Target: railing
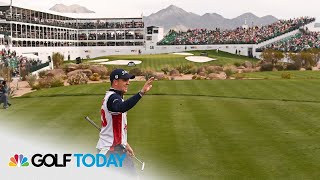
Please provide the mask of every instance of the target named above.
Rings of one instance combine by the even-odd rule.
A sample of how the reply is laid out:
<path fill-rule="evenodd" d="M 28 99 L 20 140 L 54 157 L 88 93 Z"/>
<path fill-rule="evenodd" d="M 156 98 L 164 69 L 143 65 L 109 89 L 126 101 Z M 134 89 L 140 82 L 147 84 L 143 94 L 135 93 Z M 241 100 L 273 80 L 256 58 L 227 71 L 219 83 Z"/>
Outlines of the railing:
<path fill-rule="evenodd" d="M 30 69 L 30 73 L 37 71 L 48 66 L 49 66 L 49 62 L 48 62 L 41 64 L 37 66 L 32 66 Z"/>

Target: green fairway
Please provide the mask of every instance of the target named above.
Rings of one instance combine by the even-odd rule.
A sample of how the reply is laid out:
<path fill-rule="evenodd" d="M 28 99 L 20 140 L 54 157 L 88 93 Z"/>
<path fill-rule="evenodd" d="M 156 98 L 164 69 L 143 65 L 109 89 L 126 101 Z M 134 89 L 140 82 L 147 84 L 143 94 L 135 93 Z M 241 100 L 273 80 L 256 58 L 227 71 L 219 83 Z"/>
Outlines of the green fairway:
<path fill-rule="evenodd" d="M 218 60 L 205 63 L 198 63 L 192 62 L 185 60 L 186 56 L 170 54 L 143 55 L 123 55 L 107 56 L 95 58 L 92 60 L 101 59 L 109 59 L 109 61 L 116 60 L 139 60 L 143 62 L 141 64 L 136 66 L 137 67 L 142 69 L 151 68 L 157 70 L 155 71 L 160 71 L 162 67 L 166 66 L 164 65 L 169 65 L 173 67 L 176 67 L 180 65 L 184 65 L 189 64 L 197 66 L 210 65 L 217 65 L 234 64 L 235 62 L 242 63 L 245 61 L 250 61 L 252 62 L 257 60 L 243 56 L 239 56 L 223 52 L 216 53 L 218 52 L 215 51 L 189 51 L 195 55 L 200 55 L 201 52 L 207 52 L 209 57 L 213 58 Z M 136 68 L 135 67 L 119 66 L 114 66 L 116 67 L 120 67 L 128 69 Z M 87 60 L 83 61 L 87 63 Z M 109 66 L 108 64 L 107 67 Z"/>
<path fill-rule="evenodd" d="M 164 176 L 169 176 L 182 179 L 317 179 L 320 175 L 320 120 L 320 98 L 318 91 L 320 87 L 320 79 L 301 79 L 285 80 L 236 80 L 214 81 L 155 81 L 152 91 L 141 100 L 128 114 L 128 125 L 129 141 L 137 156 L 143 159 L 146 163 L 146 172 L 152 170 L 160 173 Z M 90 116 L 94 121 L 99 122 L 99 115 L 102 99 L 109 83 L 100 84 L 63 87 L 37 91 L 20 98 L 16 98 L 11 100 L 14 105 L 6 111 L 0 109 L 1 124 L 10 128 L 22 129 L 16 133 L 35 134 L 40 137 L 48 134 L 53 144 L 68 144 L 74 147 L 94 153 L 98 135 L 97 130 L 84 120 L 84 116 Z M 132 82 L 127 97 L 138 91 L 144 82 Z"/>

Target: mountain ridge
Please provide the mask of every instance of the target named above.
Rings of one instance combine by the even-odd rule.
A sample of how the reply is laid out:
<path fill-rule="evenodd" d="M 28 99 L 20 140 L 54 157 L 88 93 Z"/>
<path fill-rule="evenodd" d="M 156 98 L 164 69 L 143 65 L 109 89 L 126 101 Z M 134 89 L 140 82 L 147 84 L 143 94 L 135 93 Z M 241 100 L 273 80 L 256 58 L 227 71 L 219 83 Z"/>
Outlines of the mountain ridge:
<path fill-rule="evenodd" d="M 85 7 L 75 4 L 69 6 L 62 4 L 57 4 L 55 5 L 48 10 L 51 10 L 56 12 L 65 13 L 95 13 L 95 12 L 90 10 Z"/>
<path fill-rule="evenodd" d="M 159 26 L 163 27 L 166 32 L 170 30 L 170 29 L 183 30 L 198 28 L 215 29 L 215 28 L 226 29 L 234 29 L 241 26 L 246 22 L 248 26 L 265 25 L 271 24 L 279 20 L 277 18 L 271 15 L 267 15 L 262 17 L 259 17 L 250 12 L 248 12 L 231 19 L 225 18 L 221 15 L 216 13 L 206 13 L 202 15 L 203 16 L 194 13 L 185 11 L 181 8 L 174 5 L 171 5 L 166 8 L 162 9 L 157 12 L 144 17 L 145 23 L 148 26 L 154 25 L 155 26 Z M 180 29 L 177 27 L 186 27 L 186 29 Z"/>

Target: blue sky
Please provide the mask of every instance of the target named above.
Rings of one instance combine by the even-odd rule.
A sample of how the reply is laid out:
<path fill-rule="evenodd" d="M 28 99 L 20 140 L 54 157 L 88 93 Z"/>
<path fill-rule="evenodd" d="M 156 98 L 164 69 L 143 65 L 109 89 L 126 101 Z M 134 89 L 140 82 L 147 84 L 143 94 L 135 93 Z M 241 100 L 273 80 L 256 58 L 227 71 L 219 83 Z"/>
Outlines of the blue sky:
<path fill-rule="evenodd" d="M 258 16 L 273 15 L 278 18 L 285 19 L 304 16 L 311 16 L 320 19 L 320 0 L 306 0 L 302 1 L 282 0 L 243 0 L 239 1 L 231 0 L 176 0 L 123 0 L 119 1 L 111 0 L 40 0 L 12 0 L 14 5 L 27 7 L 32 9 L 47 10 L 54 5 L 58 3 L 61 3 L 66 5 L 77 4 L 84 6 L 100 15 L 108 17 L 138 17 L 142 13 L 145 15 L 149 15 L 172 4 L 182 8 L 187 11 L 202 15 L 205 13 L 217 13 L 227 18 L 233 18 L 247 12 L 252 12 Z M 1 2 L 10 3 L 10 0 L 0 0 Z"/>

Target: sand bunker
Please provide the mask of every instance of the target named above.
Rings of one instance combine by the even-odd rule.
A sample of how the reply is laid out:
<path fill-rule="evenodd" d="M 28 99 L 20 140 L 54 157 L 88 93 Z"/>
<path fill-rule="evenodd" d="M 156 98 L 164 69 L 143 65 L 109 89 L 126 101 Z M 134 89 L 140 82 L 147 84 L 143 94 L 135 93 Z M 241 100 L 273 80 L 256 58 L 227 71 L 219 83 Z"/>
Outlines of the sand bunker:
<path fill-rule="evenodd" d="M 96 60 L 88 61 L 91 63 L 92 61 L 92 63 L 105 62 L 110 60 L 108 59 L 100 59 Z"/>
<path fill-rule="evenodd" d="M 195 55 L 191 53 L 172 53 L 176 55 L 190 56 Z"/>
<path fill-rule="evenodd" d="M 201 56 L 187 56 L 189 57 L 184 58 L 189 61 L 202 63 L 217 60 L 212 58 Z"/>
<path fill-rule="evenodd" d="M 116 61 L 103 62 L 98 64 L 109 65 L 128 65 L 129 62 L 134 62 L 136 64 L 141 64 L 142 62 L 138 60 L 114 60 Z"/>

